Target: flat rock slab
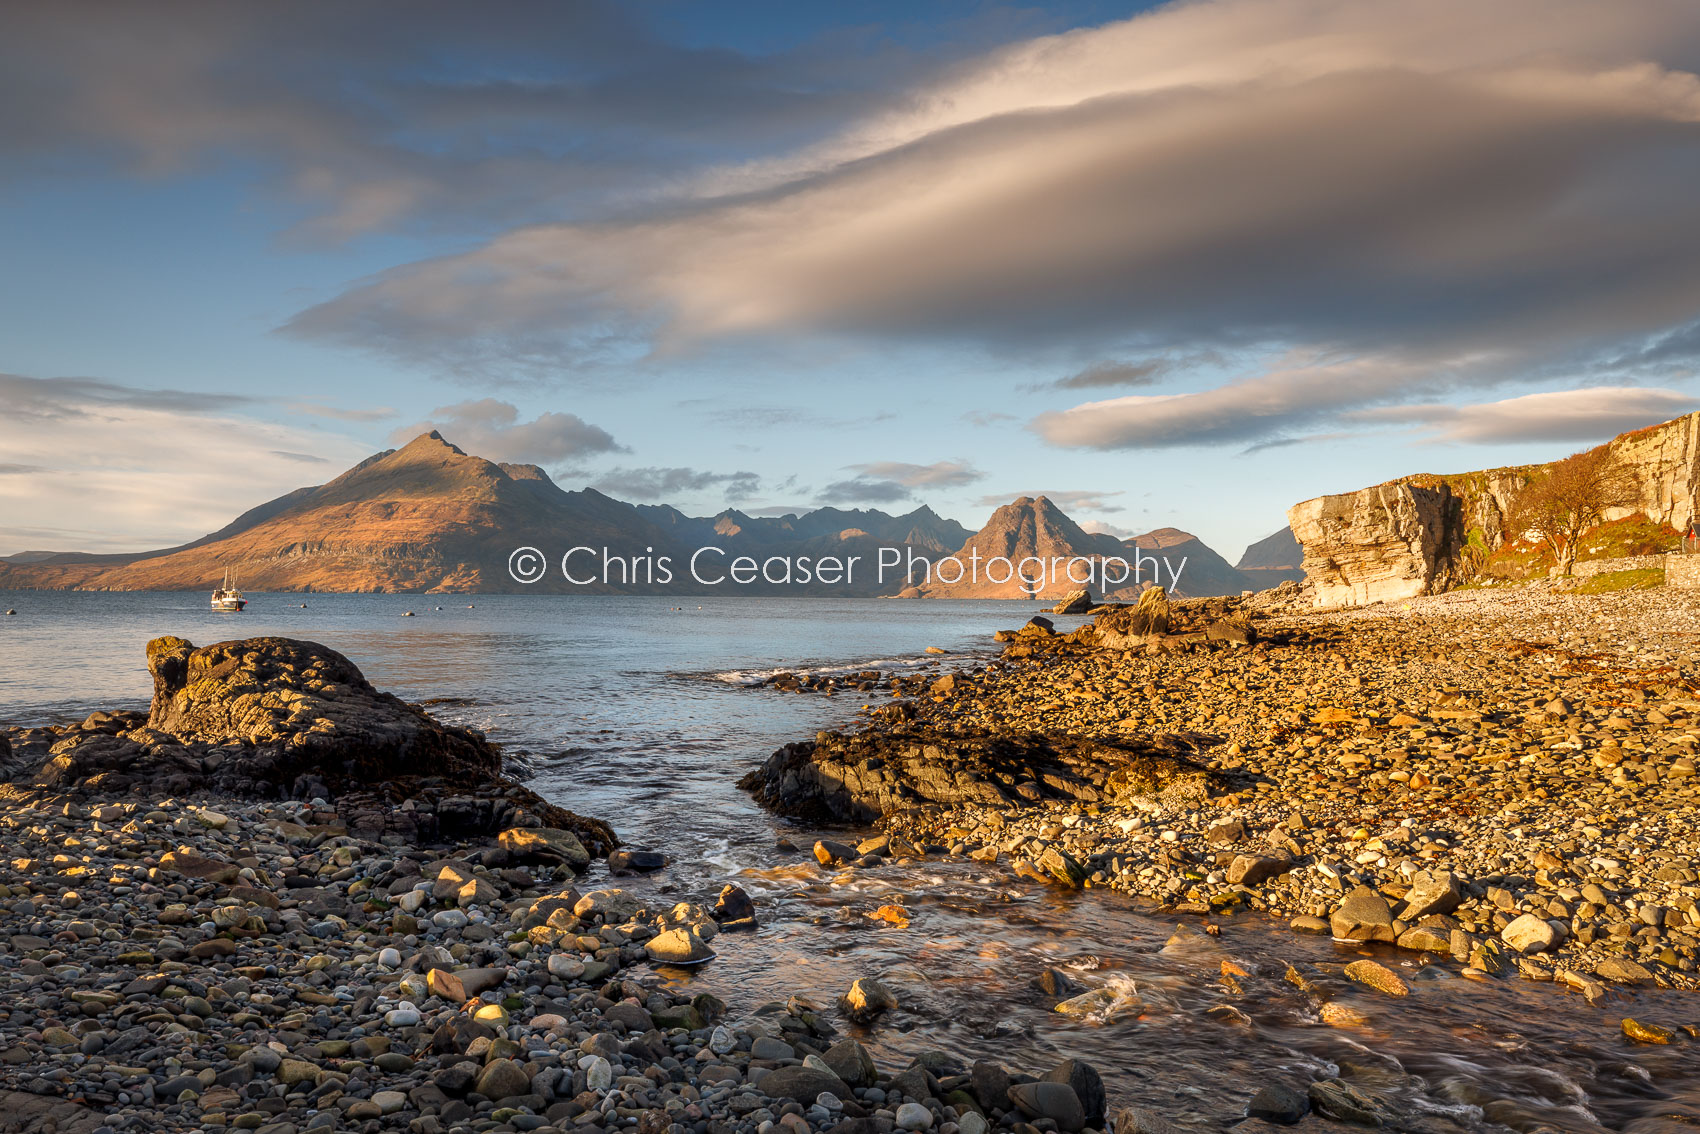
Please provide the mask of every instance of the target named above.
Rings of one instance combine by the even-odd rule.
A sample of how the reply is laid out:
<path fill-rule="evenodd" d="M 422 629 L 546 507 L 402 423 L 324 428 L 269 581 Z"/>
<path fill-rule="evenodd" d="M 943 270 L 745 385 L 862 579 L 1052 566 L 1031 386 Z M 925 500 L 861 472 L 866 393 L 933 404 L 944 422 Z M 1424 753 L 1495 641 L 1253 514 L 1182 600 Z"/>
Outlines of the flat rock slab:
<path fill-rule="evenodd" d="M 918 808 L 975 805 L 1004 808 L 1062 800 L 1116 806 L 1141 798 L 1175 804 L 1200 803 L 1221 786 L 1215 774 L 1197 763 L 1157 747 L 1128 741 L 1036 733 L 985 735 L 902 729 L 845 734 L 824 731 L 813 741 L 786 745 L 739 783 L 773 812 L 800 818 L 838 823 L 867 823 L 885 815 Z"/>

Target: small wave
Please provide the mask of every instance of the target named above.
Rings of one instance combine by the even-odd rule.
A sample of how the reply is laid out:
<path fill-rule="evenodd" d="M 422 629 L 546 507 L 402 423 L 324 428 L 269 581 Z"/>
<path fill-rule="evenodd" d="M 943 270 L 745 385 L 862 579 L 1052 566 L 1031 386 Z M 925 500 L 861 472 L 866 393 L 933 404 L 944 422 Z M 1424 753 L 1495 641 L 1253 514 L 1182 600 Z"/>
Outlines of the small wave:
<path fill-rule="evenodd" d="M 759 686 L 778 674 L 788 673 L 801 677 L 835 677 L 875 670 L 884 672 L 916 670 L 938 666 L 945 661 L 979 660 L 976 655 L 953 655 L 874 659 L 865 662 L 770 667 L 754 669 L 739 669 L 674 675 L 741 686 Z"/>

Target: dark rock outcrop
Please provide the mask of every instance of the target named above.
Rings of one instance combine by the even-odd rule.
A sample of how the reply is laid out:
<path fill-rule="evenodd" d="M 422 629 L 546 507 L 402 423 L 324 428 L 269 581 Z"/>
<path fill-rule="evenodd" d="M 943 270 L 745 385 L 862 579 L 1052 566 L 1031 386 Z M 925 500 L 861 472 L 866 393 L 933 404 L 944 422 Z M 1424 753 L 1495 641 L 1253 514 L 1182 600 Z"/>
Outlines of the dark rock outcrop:
<path fill-rule="evenodd" d="M 155 687 L 147 727 L 187 743 L 242 744 L 211 770 L 215 786 L 280 785 L 309 774 L 330 782 L 372 783 L 401 776 L 444 776 L 476 782 L 491 778 L 501 766 L 500 752 L 477 732 L 443 725 L 423 711 L 373 687 L 352 662 L 336 651 L 313 642 L 271 637 L 225 642 L 199 648 L 177 637 L 150 641 L 147 654 Z"/>
<path fill-rule="evenodd" d="M 370 684 L 350 659 L 318 643 L 271 636 L 197 647 L 182 638 L 164 637 L 150 641 L 147 653 L 155 688 L 149 713 L 98 712 L 76 726 L 14 730 L 8 739 L 7 774 L 36 788 L 106 794 L 139 791 L 332 800 L 349 827 L 370 835 L 393 834 L 424 841 L 524 826 L 571 830 L 592 854 L 604 855 L 619 844 L 608 825 L 567 812 L 501 775 L 501 752 L 476 731 L 450 726 Z"/>
<path fill-rule="evenodd" d="M 1203 766 L 1153 745 L 1083 737 L 1036 734 L 972 735 L 926 730 L 844 734 L 823 732 L 813 741 L 788 744 L 740 781 L 741 788 L 778 813 L 810 820 L 859 824 L 905 810 L 975 805 L 1004 808 L 1054 801 L 1118 804 L 1134 798 L 1160 799 L 1166 802 L 1200 801 L 1218 786 L 1214 775 Z"/>

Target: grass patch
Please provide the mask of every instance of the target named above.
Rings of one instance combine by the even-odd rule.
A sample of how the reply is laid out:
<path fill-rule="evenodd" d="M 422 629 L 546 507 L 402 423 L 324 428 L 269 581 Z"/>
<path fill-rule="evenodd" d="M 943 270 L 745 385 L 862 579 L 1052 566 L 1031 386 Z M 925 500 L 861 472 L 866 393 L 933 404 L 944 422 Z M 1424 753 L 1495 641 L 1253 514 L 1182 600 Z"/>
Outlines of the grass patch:
<path fill-rule="evenodd" d="M 1571 593 L 1584 594 L 1600 594 L 1653 588 L 1664 584 L 1664 570 L 1660 568 L 1643 568 L 1602 573 L 1582 580 L 1571 589 Z"/>
<path fill-rule="evenodd" d="M 1636 514 L 1600 525 L 1584 534 L 1579 541 L 1577 561 L 1669 553 L 1680 549 L 1681 533 L 1667 525 L 1655 523 L 1642 514 Z"/>

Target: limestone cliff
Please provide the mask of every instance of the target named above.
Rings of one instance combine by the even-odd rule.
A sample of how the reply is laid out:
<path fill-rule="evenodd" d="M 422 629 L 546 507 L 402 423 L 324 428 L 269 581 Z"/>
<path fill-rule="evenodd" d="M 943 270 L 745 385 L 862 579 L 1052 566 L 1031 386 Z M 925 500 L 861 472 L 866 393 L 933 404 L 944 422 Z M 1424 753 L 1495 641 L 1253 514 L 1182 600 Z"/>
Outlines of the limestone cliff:
<path fill-rule="evenodd" d="M 1461 560 L 1472 548 L 1491 553 L 1516 534 L 1505 531 L 1505 516 L 1515 496 L 1544 466 L 1528 465 L 1449 475 L 1419 474 L 1354 492 L 1319 497 L 1296 504 L 1288 512 L 1289 525 L 1304 550 L 1303 567 L 1318 606 L 1352 605 L 1401 599 L 1445 590 L 1462 578 Z M 1656 523 L 1683 530 L 1695 519 L 1700 486 L 1700 414 L 1693 414 L 1618 436 L 1607 444 L 1630 473 L 1639 495 L 1630 505 L 1607 512 L 1608 521 L 1641 512 Z"/>

